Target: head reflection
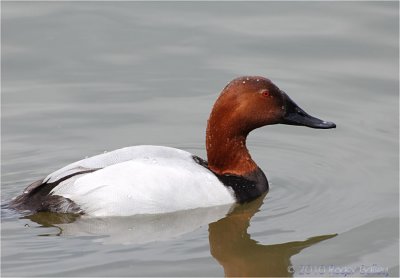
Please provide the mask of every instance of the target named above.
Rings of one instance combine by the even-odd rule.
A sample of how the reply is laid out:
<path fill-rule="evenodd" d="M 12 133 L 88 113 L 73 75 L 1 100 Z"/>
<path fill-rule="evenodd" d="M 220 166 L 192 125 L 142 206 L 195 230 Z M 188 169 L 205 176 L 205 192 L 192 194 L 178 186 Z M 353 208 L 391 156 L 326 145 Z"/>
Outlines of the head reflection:
<path fill-rule="evenodd" d="M 210 249 L 212 256 L 224 267 L 225 276 L 232 277 L 254 277 L 259 276 L 270 277 L 291 276 L 294 275 L 287 270 L 291 264 L 290 258 L 304 249 L 317 243 L 337 235 L 325 235 L 310 238 L 304 241 L 300 241 L 271 245 L 263 245 L 252 239 L 247 230 L 250 224 L 250 220 L 259 209 L 263 203 L 264 195 L 252 202 L 242 205 L 237 206 L 229 215 L 213 223 L 209 224 L 209 235 Z"/>

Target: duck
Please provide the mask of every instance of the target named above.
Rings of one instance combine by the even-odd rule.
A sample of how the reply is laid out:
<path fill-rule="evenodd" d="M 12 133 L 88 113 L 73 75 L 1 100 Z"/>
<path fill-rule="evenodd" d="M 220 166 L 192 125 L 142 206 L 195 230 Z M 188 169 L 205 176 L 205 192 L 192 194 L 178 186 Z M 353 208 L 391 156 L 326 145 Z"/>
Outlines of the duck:
<path fill-rule="evenodd" d="M 46 212 L 78 214 L 93 217 L 126 216 L 142 214 L 159 214 L 205 207 L 248 203 L 269 191 L 269 184 L 265 174 L 252 158 L 246 145 L 246 138 L 252 130 L 269 125 L 281 124 L 301 126 L 317 129 L 330 129 L 336 127 L 335 123 L 321 120 L 308 114 L 295 103 L 284 91 L 279 89 L 270 79 L 260 76 L 242 76 L 234 79 L 225 86 L 213 106 L 207 123 L 206 134 L 206 142 L 207 160 L 183 150 L 164 146 L 142 145 L 127 147 L 80 160 L 70 164 L 29 185 L 19 196 L 13 198 L 9 204 L 11 208 L 28 213 Z"/>

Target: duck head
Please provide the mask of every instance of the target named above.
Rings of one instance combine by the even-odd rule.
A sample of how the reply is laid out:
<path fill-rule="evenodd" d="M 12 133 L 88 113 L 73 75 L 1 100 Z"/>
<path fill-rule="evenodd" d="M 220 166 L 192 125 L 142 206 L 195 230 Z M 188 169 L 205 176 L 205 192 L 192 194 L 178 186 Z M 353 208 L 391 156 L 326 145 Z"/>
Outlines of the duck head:
<path fill-rule="evenodd" d="M 214 172 L 239 174 L 244 171 L 250 171 L 257 167 L 249 155 L 245 145 L 245 141 L 248 134 L 253 130 L 263 126 L 277 124 L 282 124 L 302 126 L 319 129 L 328 129 L 337 127 L 333 122 L 324 121 L 308 114 L 295 103 L 286 93 L 281 90 L 268 79 L 263 77 L 255 76 L 246 76 L 234 79 L 224 88 L 214 105 L 208 121 L 206 143 L 209 166 Z"/>

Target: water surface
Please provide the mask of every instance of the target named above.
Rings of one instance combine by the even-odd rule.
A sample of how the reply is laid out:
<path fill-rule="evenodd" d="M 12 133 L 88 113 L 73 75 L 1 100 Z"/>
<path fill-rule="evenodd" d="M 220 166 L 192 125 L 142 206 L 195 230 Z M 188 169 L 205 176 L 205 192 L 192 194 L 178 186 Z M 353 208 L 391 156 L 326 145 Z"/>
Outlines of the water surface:
<path fill-rule="evenodd" d="M 207 117 L 218 94 L 228 81 L 239 75 L 262 75 L 270 78 L 309 113 L 336 123 L 337 130 L 324 130 L 278 125 L 256 130 L 248 137 L 248 146 L 254 159 L 267 175 L 272 188 L 266 196 L 244 206 L 207 208 L 161 215 L 120 218 L 80 219 L 70 215 L 37 214 L 28 218 L 2 208 L 1 272 L 3 276 L 204 276 L 357 275 L 375 264 L 386 271 L 374 274 L 398 276 L 399 201 L 398 46 L 398 2 L 255 2 L 185 3 L 97 2 L 2 2 L 2 64 L 1 121 L 2 127 L 1 180 L 2 205 L 21 192 L 26 185 L 71 162 L 96 154 L 130 145 L 149 144 L 173 146 L 205 158 L 204 135 Z"/>

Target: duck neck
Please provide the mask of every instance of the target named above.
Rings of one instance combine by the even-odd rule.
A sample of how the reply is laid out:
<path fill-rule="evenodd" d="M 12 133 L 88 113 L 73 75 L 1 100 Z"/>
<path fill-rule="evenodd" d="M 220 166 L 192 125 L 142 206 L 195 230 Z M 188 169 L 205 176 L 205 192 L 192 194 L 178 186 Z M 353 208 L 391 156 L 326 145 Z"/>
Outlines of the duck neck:
<path fill-rule="evenodd" d="M 214 172 L 220 175 L 231 174 L 241 176 L 251 173 L 258 168 L 257 164 L 252 159 L 246 146 L 246 140 L 248 133 L 246 132 L 236 132 L 229 128 L 229 123 L 225 123 L 222 127 L 210 117 L 207 128 L 206 137 L 206 144 L 208 163 L 208 167 Z"/>

